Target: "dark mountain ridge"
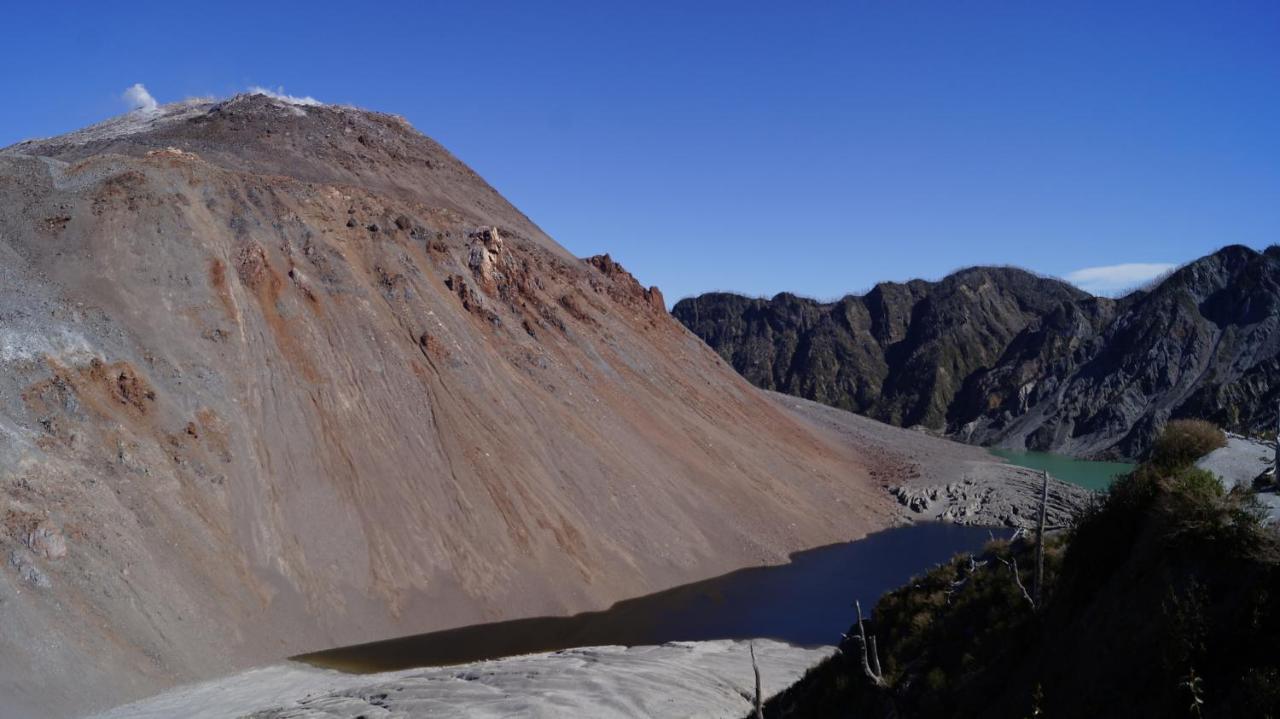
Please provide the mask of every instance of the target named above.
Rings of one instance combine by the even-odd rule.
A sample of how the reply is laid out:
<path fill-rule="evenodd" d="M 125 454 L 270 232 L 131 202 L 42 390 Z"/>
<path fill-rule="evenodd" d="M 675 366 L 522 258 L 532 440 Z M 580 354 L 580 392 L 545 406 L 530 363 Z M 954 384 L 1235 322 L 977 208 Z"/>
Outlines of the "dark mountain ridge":
<path fill-rule="evenodd" d="M 978 267 L 961 270 L 936 282 L 881 283 L 867 293 L 824 303 L 785 293 L 764 300 L 717 292 L 679 301 L 672 312 L 753 383 L 905 426 L 925 425 L 969 442 L 1089 456 L 1134 458 L 1141 455 L 1164 422 L 1176 417 L 1204 417 L 1241 433 L 1272 429 L 1280 371 L 1280 246 L 1261 252 L 1235 244 L 1185 265 L 1152 287 L 1115 299 L 1094 297 L 1062 281 L 1007 267 Z"/>

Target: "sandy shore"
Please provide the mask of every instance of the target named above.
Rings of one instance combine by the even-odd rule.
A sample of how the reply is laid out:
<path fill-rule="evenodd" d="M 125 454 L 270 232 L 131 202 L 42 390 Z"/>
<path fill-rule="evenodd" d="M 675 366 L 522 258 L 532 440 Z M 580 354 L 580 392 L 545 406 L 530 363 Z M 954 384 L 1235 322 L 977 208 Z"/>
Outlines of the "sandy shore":
<path fill-rule="evenodd" d="M 264 667 L 204 683 L 182 686 L 148 699 L 95 715 L 92 719 L 218 719 L 247 716 L 257 719 L 342 719 L 396 717 L 589 717 L 603 719 L 627 717 L 742 717 L 749 711 L 754 682 L 747 642 L 723 640 L 634 647 L 590 647 L 455 666 L 361 675 L 340 673 L 291 662 Z M 832 647 L 808 649 L 768 640 L 754 641 L 765 697 L 784 688 L 833 651 Z"/>

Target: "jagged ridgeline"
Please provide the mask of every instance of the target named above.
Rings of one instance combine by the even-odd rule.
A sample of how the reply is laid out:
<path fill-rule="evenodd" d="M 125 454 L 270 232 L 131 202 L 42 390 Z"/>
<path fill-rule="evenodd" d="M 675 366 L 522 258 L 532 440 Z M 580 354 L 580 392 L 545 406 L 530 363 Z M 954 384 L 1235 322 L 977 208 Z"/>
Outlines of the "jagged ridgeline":
<path fill-rule="evenodd" d="M 1010 268 L 972 267 L 935 282 L 882 283 L 866 294 L 823 303 L 783 293 L 767 300 L 717 292 L 679 301 L 673 313 L 753 383 L 904 426 L 925 425 L 965 441 L 1102 458 L 1139 458 L 1168 419 L 1184 417 L 1205 418 L 1236 432 L 1273 431 L 1280 390 L 1280 246 L 1261 251 L 1231 245 L 1180 268 L 1154 286 L 1117 299 L 1093 297 L 1061 281 Z"/>

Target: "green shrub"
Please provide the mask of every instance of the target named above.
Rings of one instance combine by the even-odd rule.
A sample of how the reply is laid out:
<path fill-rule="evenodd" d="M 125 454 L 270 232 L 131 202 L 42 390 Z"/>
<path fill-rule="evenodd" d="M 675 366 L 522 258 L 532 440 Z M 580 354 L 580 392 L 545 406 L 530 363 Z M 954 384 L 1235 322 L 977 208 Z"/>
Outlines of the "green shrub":
<path fill-rule="evenodd" d="M 1214 542 L 1222 551 L 1249 554 L 1269 544 L 1267 532 L 1263 523 L 1265 513 L 1252 490 L 1238 487 L 1229 492 L 1224 489 L 1217 477 L 1202 469 L 1190 467 L 1182 470 L 1166 481 L 1167 492 L 1162 503 L 1165 515 L 1170 519 L 1169 531 L 1172 539 L 1189 540 L 1193 543 Z"/>
<path fill-rule="evenodd" d="M 1212 473 L 1206 470 L 1195 467 L 1185 467 L 1174 475 L 1170 480 L 1169 488 L 1171 492 L 1193 506 L 1201 506 L 1206 507 L 1214 505 L 1225 496 L 1226 492 L 1220 480 Z"/>
<path fill-rule="evenodd" d="M 936 667 L 928 671 L 925 677 L 925 685 L 927 690 L 931 692 L 942 692 L 946 690 L 948 685 L 948 679 L 947 674 L 941 669 Z"/>
<path fill-rule="evenodd" d="M 889 691 L 874 687 L 863 673 L 854 642 L 771 703 L 766 713 L 770 718 L 869 716 L 1006 719 L 1034 716 L 1280 716 L 1280 541 L 1280 535 L 1265 524 L 1257 496 L 1248 487 L 1226 490 L 1215 475 L 1194 466 L 1195 460 L 1226 442 L 1220 430 L 1205 421 L 1172 421 L 1147 461 L 1113 483 L 1105 497 L 1087 508 L 1068 535 L 1051 535 L 1045 546 L 1044 592 L 1037 609 L 1030 608 L 1012 571 L 1029 587 L 1034 570 L 1035 546 L 1027 540 L 993 540 L 975 557 L 958 556 L 879 599 L 867 628 L 876 634 Z"/>
<path fill-rule="evenodd" d="M 1154 443 L 1151 452 L 1150 463 L 1163 472 L 1170 473 L 1193 464 L 1200 458 L 1216 449 L 1226 446 L 1226 435 L 1215 425 L 1204 420 L 1188 419 L 1170 421 Z"/>

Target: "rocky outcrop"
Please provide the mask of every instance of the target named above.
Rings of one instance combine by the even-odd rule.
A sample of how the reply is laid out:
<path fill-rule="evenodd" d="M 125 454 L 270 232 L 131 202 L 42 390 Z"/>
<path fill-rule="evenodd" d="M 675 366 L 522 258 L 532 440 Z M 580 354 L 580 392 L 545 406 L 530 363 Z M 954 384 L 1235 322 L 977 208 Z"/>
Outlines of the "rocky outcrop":
<path fill-rule="evenodd" d="M 985 526 L 995 525 L 1027 529 L 1036 528 L 1043 481 L 1032 471 L 1002 473 L 986 476 L 966 477 L 962 480 L 939 485 L 899 485 L 890 489 L 900 504 L 911 512 L 914 519 L 952 522 L 958 524 Z M 1051 478 L 1046 507 L 1047 526 L 1060 527 L 1071 526 L 1081 510 L 1088 506 L 1092 493 L 1082 487 Z"/>
<path fill-rule="evenodd" d="M 1233 245 L 1183 267 L 1152 288 L 1115 300 L 1088 296 L 1061 282 L 1002 267 L 964 270 L 941 281 L 879 285 L 869 293 L 825 304 L 784 294 L 767 301 L 714 293 L 677 302 L 673 313 L 752 382 L 905 426 L 922 424 L 969 442 L 1104 458 L 1137 458 L 1168 419 L 1200 416 L 1240 433 L 1272 429 L 1280 388 L 1280 246 L 1261 252 Z"/>
<path fill-rule="evenodd" d="M 1115 302 L 1092 299 L 1059 307 L 1048 318 L 1020 334 L 995 365 L 971 376 L 950 418 L 950 429 L 969 441 L 1059 451 L 1077 455 L 1128 458 L 1140 458 L 1167 420 L 1185 417 L 1205 418 L 1233 432 L 1259 432 L 1274 428 L 1276 403 L 1280 396 L 1280 247 L 1261 253 L 1242 246 L 1231 246 L 1184 266 L 1147 291 L 1136 292 Z"/>
<path fill-rule="evenodd" d="M 935 282 L 881 283 L 864 296 L 847 296 L 833 303 L 822 303 L 784 293 L 766 301 L 717 292 L 679 301 L 672 313 L 756 385 L 810 399 L 901 426 L 945 427 L 950 406 L 968 376 L 997 362 L 1003 349 L 1027 327 L 1060 304 L 1085 298 L 1085 294 L 1064 283 L 1012 268 L 972 268 Z"/>

